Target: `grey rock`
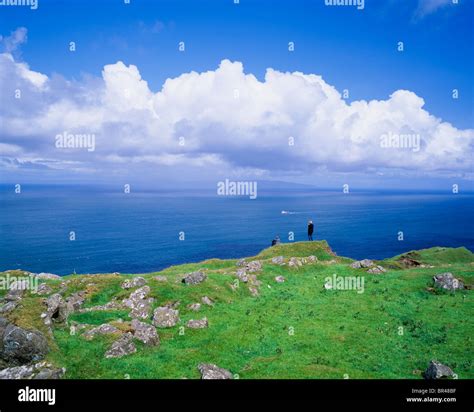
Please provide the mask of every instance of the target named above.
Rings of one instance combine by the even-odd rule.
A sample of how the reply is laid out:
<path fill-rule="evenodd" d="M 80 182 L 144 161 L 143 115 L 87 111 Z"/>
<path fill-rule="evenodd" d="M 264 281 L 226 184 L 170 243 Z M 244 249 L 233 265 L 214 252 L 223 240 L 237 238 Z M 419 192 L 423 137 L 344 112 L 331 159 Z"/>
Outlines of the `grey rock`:
<path fill-rule="evenodd" d="M 179 311 L 165 306 L 166 307 L 159 307 L 154 310 L 153 320 L 153 324 L 156 326 L 165 328 L 168 327 L 172 327 L 176 325 L 179 321 Z"/>
<path fill-rule="evenodd" d="M 83 304 L 85 300 L 85 293 L 84 291 L 80 291 L 72 294 L 66 299 L 66 302 L 67 306 L 71 312 L 79 310 Z"/>
<path fill-rule="evenodd" d="M 190 285 L 195 285 L 201 283 L 206 280 L 207 276 L 206 274 L 201 271 L 197 271 L 195 272 L 189 273 L 185 275 L 185 276 L 182 280 L 183 283 Z"/>
<path fill-rule="evenodd" d="M 373 261 L 368 259 L 364 259 L 359 261 L 354 262 L 349 266 L 356 269 L 365 268 L 369 268 L 375 265 Z"/>
<path fill-rule="evenodd" d="M 208 321 L 206 317 L 205 318 L 198 320 L 196 320 L 192 319 L 187 322 L 187 327 L 193 329 L 198 329 L 207 328 L 208 326 Z"/>
<path fill-rule="evenodd" d="M 167 277 L 166 276 L 158 275 L 153 278 L 154 279 L 159 282 L 165 282 L 167 281 Z"/>
<path fill-rule="evenodd" d="M 38 287 L 37 292 L 35 292 L 39 295 L 47 295 L 51 294 L 53 290 L 49 285 L 45 283 L 41 283 Z"/>
<path fill-rule="evenodd" d="M 376 274 L 380 274 L 386 272 L 386 269 L 381 266 L 378 265 L 373 267 L 369 269 L 368 269 L 367 273 Z"/>
<path fill-rule="evenodd" d="M 124 300 L 123 303 L 125 306 L 131 309 L 129 316 L 132 318 L 145 319 L 149 318 L 151 310 L 152 304 L 154 300 L 153 298 L 146 298 L 150 292 L 149 286 L 143 286 L 130 294 L 129 298 Z"/>
<path fill-rule="evenodd" d="M 282 276 L 277 276 L 276 278 L 275 276 L 275 280 L 277 283 L 281 283 L 285 282 L 285 278 Z"/>
<path fill-rule="evenodd" d="M 46 303 L 47 307 L 45 314 L 43 314 L 44 321 L 47 326 L 52 326 L 53 322 L 58 323 L 62 323 L 66 322 L 69 315 L 73 310 L 72 306 L 67 303 L 59 293 L 55 293 L 46 299 Z"/>
<path fill-rule="evenodd" d="M 0 371 L 0 379 L 6 379 L 10 380 L 15 379 L 58 379 L 62 378 L 65 372 L 65 368 L 57 368 L 50 364 L 45 362 L 42 362 L 31 365 L 25 365 L 14 367 L 4 369 Z"/>
<path fill-rule="evenodd" d="M 278 257 L 273 257 L 271 260 L 272 263 L 274 264 L 283 265 L 284 263 L 284 257 L 282 256 L 276 256 Z"/>
<path fill-rule="evenodd" d="M 18 365 L 40 360 L 49 352 L 48 342 L 42 333 L 36 330 L 27 330 L 8 323 L 4 329 L 0 355 L 1 358 L 11 365 Z"/>
<path fill-rule="evenodd" d="M 248 282 L 248 276 L 245 269 L 243 268 L 239 268 L 238 270 L 237 268 L 236 275 L 237 277 L 241 282 L 246 283 Z"/>
<path fill-rule="evenodd" d="M 82 335 L 85 339 L 90 340 L 94 338 L 95 336 L 100 335 L 105 335 L 109 334 L 120 333 L 120 330 L 111 324 L 106 323 L 91 329 L 82 334 Z"/>
<path fill-rule="evenodd" d="M 316 256 L 312 255 L 310 256 L 308 256 L 307 260 L 309 261 L 307 262 L 313 263 L 318 261 L 318 258 Z"/>
<path fill-rule="evenodd" d="M 19 305 L 19 301 L 17 300 L 12 300 L 14 301 L 9 301 L 0 306 L 0 313 L 6 314 L 11 312 Z"/>
<path fill-rule="evenodd" d="M 135 353 L 137 349 L 133 341 L 133 336 L 129 331 L 123 335 L 111 345 L 111 347 L 105 354 L 105 358 L 119 358 L 129 354 Z"/>
<path fill-rule="evenodd" d="M 201 374 L 201 379 L 212 380 L 233 379 L 233 376 L 231 372 L 225 369 L 221 368 L 214 364 L 199 364 L 198 368 Z"/>
<path fill-rule="evenodd" d="M 243 259 L 239 259 L 236 263 L 236 266 L 239 267 L 241 267 L 245 265 L 246 264 L 246 260 L 242 258 Z"/>
<path fill-rule="evenodd" d="M 121 286 L 124 289 L 128 289 L 137 287 L 141 287 L 147 284 L 146 280 L 142 277 L 134 277 L 134 278 L 124 281 Z"/>
<path fill-rule="evenodd" d="M 209 306 L 213 306 L 214 304 L 213 300 L 211 299 L 207 296 L 203 296 L 201 299 L 202 303 Z"/>
<path fill-rule="evenodd" d="M 155 327 L 146 323 L 140 321 L 136 319 L 133 319 L 131 325 L 134 332 L 133 333 L 135 338 L 143 342 L 144 344 L 152 346 L 156 346 L 160 344 L 160 340 L 157 332 Z"/>
<path fill-rule="evenodd" d="M 299 267 L 303 265 L 301 260 L 300 259 L 295 257 L 291 257 L 288 263 L 288 266 L 291 267 Z"/>
<path fill-rule="evenodd" d="M 201 304 L 199 303 L 192 303 L 187 306 L 188 309 L 194 311 L 199 311 L 201 307 Z"/>
<path fill-rule="evenodd" d="M 251 273 L 259 271 L 262 269 L 262 265 L 261 261 L 257 260 L 253 261 L 251 261 L 246 264 L 245 267 L 247 272 Z"/>
<path fill-rule="evenodd" d="M 453 276 L 452 273 L 446 272 L 448 273 L 443 273 L 435 275 L 433 278 L 435 286 L 439 288 L 447 290 L 451 290 L 464 289 L 464 285 L 463 282 Z"/>
<path fill-rule="evenodd" d="M 438 379 L 452 377 L 454 374 L 452 370 L 447 366 L 442 364 L 441 363 L 434 360 L 432 360 L 429 365 L 424 374 L 425 379 Z"/>

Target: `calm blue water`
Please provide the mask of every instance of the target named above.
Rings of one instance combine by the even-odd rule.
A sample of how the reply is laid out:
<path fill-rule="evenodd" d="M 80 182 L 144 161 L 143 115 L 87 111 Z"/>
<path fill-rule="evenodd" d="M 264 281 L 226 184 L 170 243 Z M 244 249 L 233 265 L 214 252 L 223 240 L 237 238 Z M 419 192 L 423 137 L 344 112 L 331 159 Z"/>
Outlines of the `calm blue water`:
<path fill-rule="evenodd" d="M 14 194 L 11 186 L 1 186 L 0 194 L 0 270 L 19 268 L 35 272 L 45 271 L 59 274 L 112 272 L 137 273 L 157 270 L 175 264 L 197 261 L 212 257 L 233 258 L 253 255 L 269 245 L 275 234 L 279 234 L 283 241 L 287 241 L 288 232 L 294 231 L 296 241 L 305 240 L 307 219 L 312 218 L 315 224 L 315 239 L 326 239 L 338 254 L 355 258 L 386 258 L 409 250 L 437 246 L 466 247 L 474 251 L 474 195 L 352 193 L 348 195 L 326 192 L 259 193 L 258 199 L 221 197 L 210 195 L 167 193 L 135 193 L 127 194 L 81 188 L 24 187 L 21 195 Z M 401 242 L 396 239 L 399 230 L 404 232 L 405 240 Z M 69 231 L 76 231 L 76 241 L 69 241 Z M 185 232 L 185 241 L 179 241 L 179 231 Z M 297 213 L 282 215 L 281 210 L 289 210 Z"/>

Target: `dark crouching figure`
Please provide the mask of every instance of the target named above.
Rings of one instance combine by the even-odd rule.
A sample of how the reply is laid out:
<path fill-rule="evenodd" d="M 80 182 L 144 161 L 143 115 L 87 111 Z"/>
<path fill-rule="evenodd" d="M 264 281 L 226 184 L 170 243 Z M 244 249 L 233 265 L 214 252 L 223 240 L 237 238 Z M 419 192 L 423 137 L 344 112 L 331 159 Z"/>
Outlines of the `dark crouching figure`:
<path fill-rule="evenodd" d="M 273 246 L 277 245 L 281 243 L 279 236 L 278 235 L 275 237 L 276 238 L 272 240 L 271 246 Z"/>
<path fill-rule="evenodd" d="M 313 236 L 314 226 L 312 220 L 309 220 L 308 223 L 308 240 L 311 241 L 313 240 L 312 234 Z"/>

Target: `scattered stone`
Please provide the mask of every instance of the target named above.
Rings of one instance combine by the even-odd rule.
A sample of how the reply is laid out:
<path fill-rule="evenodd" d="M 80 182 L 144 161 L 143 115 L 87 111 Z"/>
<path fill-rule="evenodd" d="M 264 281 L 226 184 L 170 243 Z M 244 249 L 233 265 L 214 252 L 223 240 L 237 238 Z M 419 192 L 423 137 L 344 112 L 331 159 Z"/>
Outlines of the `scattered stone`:
<path fill-rule="evenodd" d="M 10 323 L 4 318 L 0 318 L 0 357 L 9 364 L 13 366 L 40 360 L 48 353 L 49 349 L 47 341 L 43 334 L 36 330 L 27 330 L 14 325 Z"/>
<path fill-rule="evenodd" d="M 236 266 L 241 267 L 245 265 L 246 264 L 246 260 L 242 258 L 243 259 L 239 259 L 236 263 Z"/>
<path fill-rule="evenodd" d="M 358 269 L 363 268 L 369 268 L 375 265 L 373 261 L 368 259 L 362 259 L 364 260 L 354 262 L 349 266 L 352 268 Z"/>
<path fill-rule="evenodd" d="M 129 354 L 135 353 L 137 350 L 135 345 L 133 342 L 133 335 L 129 332 L 127 332 L 114 342 L 109 350 L 105 354 L 105 358 L 119 358 Z"/>
<path fill-rule="evenodd" d="M 131 309 L 129 316 L 132 318 L 147 319 L 150 315 L 152 304 L 155 300 L 152 298 L 146 298 L 150 292 L 149 286 L 144 286 L 136 290 L 131 293 L 128 299 L 124 299 L 123 304 L 127 307 Z"/>
<path fill-rule="evenodd" d="M 37 292 L 35 292 L 39 295 L 47 295 L 51 294 L 53 290 L 52 289 L 49 285 L 45 283 L 41 283 L 38 287 Z"/>
<path fill-rule="evenodd" d="M 201 307 L 201 304 L 199 303 L 192 303 L 187 306 L 188 309 L 194 311 L 199 311 Z"/>
<path fill-rule="evenodd" d="M 214 301 L 207 296 L 203 296 L 201 299 L 202 303 L 209 306 L 213 306 L 214 305 Z"/>
<path fill-rule="evenodd" d="M 196 271 L 196 272 L 189 273 L 185 275 L 185 276 L 182 280 L 183 283 L 191 285 L 195 285 L 203 282 L 207 278 L 206 274 L 200 271 Z"/>
<path fill-rule="evenodd" d="M 146 323 L 140 321 L 136 319 L 133 319 L 131 324 L 133 331 L 134 337 L 142 342 L 147 345 L 153 346 L 157 346 L 161 343 L 157 332 L 155 327 Z"/>
<path fill-rule="evenodd" d="M 165 282 L 167 281 L 167 277 L 166 276 L 158 275 L 159 276 L 155 276 L 154 279 L 157 281 L 161 282 Z"/>
<path fill-rule="evenodd" d="M 446 272 L 448 273 L 444 273 L 438 274 L 433 277 L 434 283 L 435 286 L 442 289 L 449 290 L 464 289 L 464 285 L 463 282 L 453 276 L 452 273 Z"/>
<path fill-rule="evenodd" d="M 92 340 L 95 336 L 100 335 L 104 335 L 111 334 L 120 333 L 120 330 L 111 324 L 106 323 L 85 332 L 81 335 L 87 340 Z"/>
<path fill-rule="evenodd" d="M 273 264 L 284 265 L 284 257 L 282 256 L 278 256 L 273 258 L 272 257 L 271 261 Z"/>
<path fill-rule="evenodd" d="M 371 268 L 366 272 L 369 273 L 374 274 L 378 274 L 386 272 L 386 269 L 381 266 L 377 265 L 377 266 Z"/>
<path fill-rule="evenodd" d="M 307 257 L 308 261 L 309 262 L 313 263 L 318 261 L 318 258 L 316 256 L 312 255 Z"/>
<path fill-rule="evenodd" d="M 299 267 L 303 265 L 300 259 L 299 259 L 295 257 L 291 257 L 288 263 L 288 266 L 291 267 Z"/>
<path fill-rule="evenodd" d="M 198 368 L 201 374 L 202 379 L 210 380 L 229 379 L 233 379 L 233 376 L 231 372 L 225 369 L 221 368 L 214 364 L 199 364 Z"/>
<path fill-rule="evenodd" d="M 257 260 L 253 261 L 251 261 L 246 264 L 245 267 L 247 272 L 251 273 L 259 271 L 262 269 L 262 265 L 261 261 Z"/>
<path fill-rule="evenodd" d="M 143 277 L 134 277 L 134 278 L 124 281 L 121 286 L 123 290 L 124 289 L 127 289 L 144 286 L 147 282 L 146 281 Z"/>
<path fill-rule="evenodd" d="M 236 275 L 237 277 L 241 282 L 246 283 L 248 282 L 248 276 L 245 269 L 243 268 L 239 268 L 238 270 L 237 268 Z"/>
<path fill-rule="evenodd" d="M 167 328 L 165 327 L 172 327 L 176 325 L 179 320 L 179 311 L 165 306 L 166 307 L 159 307 L 155 309 L 153 317 L 153 323 L 155 326 Z"/>
<path fill-rule="evenodd" d="M 285 278 L 282 276 L 277 276 L 276 278 L 275 276 L 275 281 L 279 283 L 281 283 L 285 282 Z"/>
<path fill-rule="evenodd" d="M 452 377 L 454 374 L 452 370 L 447 366 L 442 364 L 441 363 L 434 360 L 432 360 L 424 373 L 424 378 L 427 379 L 438 379 Z"/>
<path fill-rule="evenodd" d="M 48 363 L 44 362 L 40 362 L 32 365 L 24 365 L 16 367 L 7 368 L 0 371 L 0 379 L 6 379 L 10 380 L 15 379 L 58 379 L 62 378 L 66 370 L 65 368 L 56 368 L 52 365 Z"/>
<path fill-rule="evenodd" d="M 187 322 L 187 327 L 193 329 L 198 329 L 207 328 L 208 326 L 208 321 L 206 317 L 205 318 L 198 320 L 194 320 L 192 319 Z"/>

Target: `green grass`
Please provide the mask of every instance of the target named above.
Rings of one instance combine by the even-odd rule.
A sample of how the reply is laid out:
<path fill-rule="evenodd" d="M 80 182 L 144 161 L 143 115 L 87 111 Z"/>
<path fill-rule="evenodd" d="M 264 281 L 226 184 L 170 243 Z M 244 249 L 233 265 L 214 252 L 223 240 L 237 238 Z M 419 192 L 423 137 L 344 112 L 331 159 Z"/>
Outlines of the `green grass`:
<path fill-rule="evenodd" d="M 432 248 L 415 252 L 421 263 L 435 267 L 403 269 L 396 265 L 397 257 L 380 262 L 385 266 L 394 265 L 385 274 L 373 275 L 349 267 L 350 258 L 334 258 L 326 242 L 300 242 L 282 245 L 264 250 L 256 257 L 263 260 L 263 269 L 257 276 L 262 283 L 259 297 L 252 297 L 246 284 L 240 283 L 236 292 L 229 287 L 235 280 L 236 260 L 213 260 L 167 268 L 163 271 L 144 275 L 155 299 L 154 307 L 180 300 L 180 323 L 171 329 L 158 329 L 161 341 L 160 347 L 147 347 L 137 342 L 137 353 L 118 359 L 105 359 L 104 355 L 114 337 L 100 337 L 88 342 L 79 335 L 70 335 L 68 327 L 54 329 L 55 345 L 48 357 L 50 361 L 67 369 L 66 378 L 199 378 L 198 364 L 204 362 L 214 363 L 229 370 L 241 379 L 269 378 L 370 378 L 407 378 L 420 379 L 430 360 L 435 359 L 451 367 L 460 378 L 474 378 L 473 358 L 474 306 L 471 289 L 454 293 L 433 291 L 431 278 L 438 273 L 449 271 L 471 286 L 474 279 L 474 255 L 466 249 Z M 85 306 L 92 306 L 128 296 L 131 291 L 123 291 L 119 286 L 127 277 L 122 274 L 87 277 L 82 283 L 88 294 Z M 341 276 L 365 276 L 365 292 L 324 290 L 325 278 L 334 274 Z M 126 326 L 129 320 L 127 311 L 96 311 L 72 315 L 69 320 L 96 325 L 121 318 Z M 286 257 L 316 255 L 320 261 L 297 268 L 274 265 L 270 259 L 280 255 Z M 197 269 L 204 269 L 208 275 L 207 281 L 195 286 L 183 285 L 180 280 L 184 274 Z M 199 319 L 205 316 L 209 319 L 209 328 L 200 330 L 181 329 L 190 318 Z M 200 312 L 189 311 L 186 306 L 206 295 L 215 301 L 214 307 L 203 306 Z M 81 275 L 67 277 L 75 281 L 67 288 L 80 289 Z M 31 326 L 38 315 L 20 311 L 18 317 L 25 316 Z M 283 275 L 287 282 L 280 284 L 274 281 L 276 275 Z M 158 274 L 168 277 L 165 283 L 153 279 Z"/>

